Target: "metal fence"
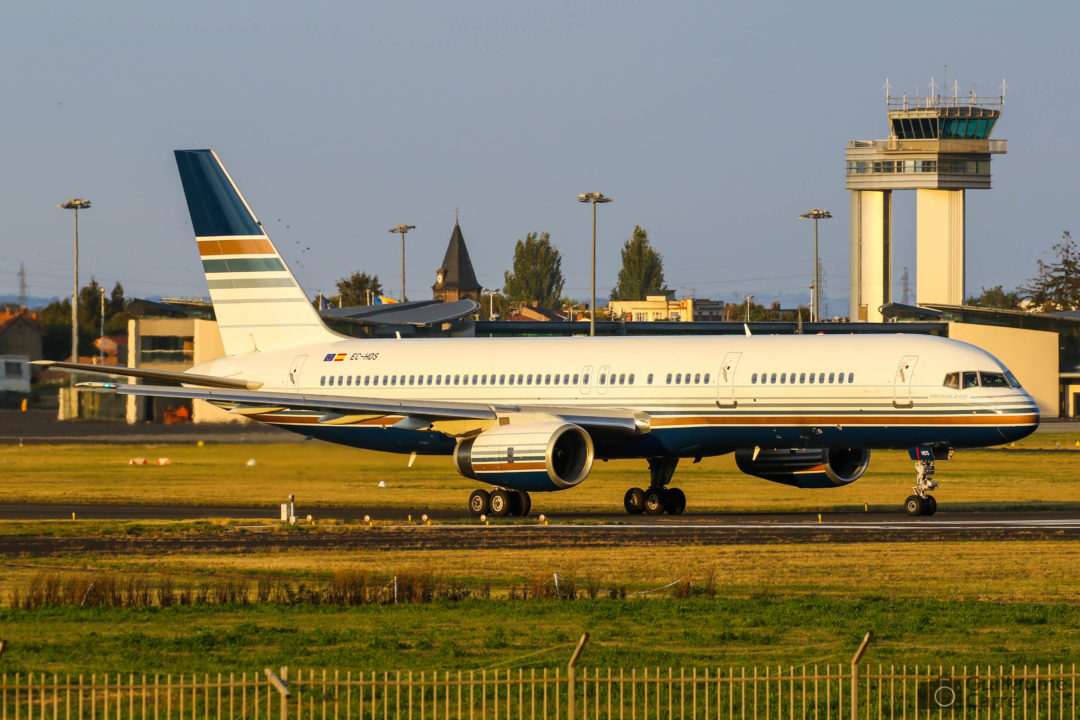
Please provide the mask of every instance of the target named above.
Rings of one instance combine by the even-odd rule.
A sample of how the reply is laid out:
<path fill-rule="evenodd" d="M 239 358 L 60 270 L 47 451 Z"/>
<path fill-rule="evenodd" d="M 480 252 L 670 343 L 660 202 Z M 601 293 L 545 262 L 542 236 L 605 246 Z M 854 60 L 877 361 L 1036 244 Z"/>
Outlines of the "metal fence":
<path fill-rule="evenodd" d="M 291 670 L 173 676 L 4 674 L 0 686 L 3 720 L 176 718 L 186 720 L 237 718 L 476 720 L 533 720 L 537 718 L 601 719 L 816 720 L 958 720 L 1076 720 L 1076 665 L 1026 667 L 977 667 L 834 665 L 802 667 L 774 666 L 712 668 L 562 668 L 471 671 L 351 672 L 332 670 Z"/>

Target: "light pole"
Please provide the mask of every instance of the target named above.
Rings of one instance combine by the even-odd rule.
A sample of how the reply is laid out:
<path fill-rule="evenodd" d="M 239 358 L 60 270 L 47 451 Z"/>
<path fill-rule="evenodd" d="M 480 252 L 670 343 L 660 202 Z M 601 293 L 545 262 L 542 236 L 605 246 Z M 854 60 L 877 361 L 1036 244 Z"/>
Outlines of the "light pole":
<path fill-rule="evenodd" d="M 818 314 L 819 302 L 819 287 L 820 283 L 819 272 L 818 231 L 818 220 L 823 219 L 828 219 L 832 217 L 831 213 L 827 210 L 815 209 L 798 216 L 802 219 L 814 219 L 814 272 L 813 276 L 814 282 L 812 288 L 812 308 L 811 321 L 816 323 Z"/>
<path fill-rule="evenodd" d="M 612 198 L 605 197 L 602 193 L 596 192 L 579 194 L 578 199 L 579 202 L 592 204 L 592 261 L 590 303 L 590 336 L 595 336 L 595 308 L 596 262 L 596 204 L 612 202 Z"/>
<path fill-rule="evenodd" d="M 401 294 L 402 302 L 406 302 L 405 285 L 405 236 L 407 232 L 415 228 L 415 226 L 401 224 L 389 229 L 390 233 L 399 233 L 401 236 L 402 256 L 401 285 L 402 290 Z"/>
<path fill-rule="evenodd" d="M 105 363 L 104 336 L 105 312 L 105 289 L 103 286 L 99 286 L 100 302 L 100 326 L 99 349 L 100 363 L 103 367 Z"/>
<path fill-rule="evenodd" d="M 77 323 L 78 311 L 78 295 L 79 291 L 78 280 L 78 213 L 80 209 L 85 210 L 90 209 L 91 202 L 84 199 L 74 198 L 56 207 L 63 209 L 70 209 L 74 211 L 74 288 L 72 298 L 72 362 L 78 362 L 78 327 Z M 70 375 L 70 385 L 74 388 L 74 375 Z"/>
<path fill-rule="evenodd" d="M 492 290 L 482 287 L 481 294 L 489 296 L 489 321 L 494 321 L 493 304 L 493 297 L 500 292 L 500 288 L 496 288 Z"/>
<path fill-rule="evenodd" d="M 750 300 L 756 296 L 752 294 L 743 294 L 746 304 L 746 322 L 749 323 L 750 319 Z"/>

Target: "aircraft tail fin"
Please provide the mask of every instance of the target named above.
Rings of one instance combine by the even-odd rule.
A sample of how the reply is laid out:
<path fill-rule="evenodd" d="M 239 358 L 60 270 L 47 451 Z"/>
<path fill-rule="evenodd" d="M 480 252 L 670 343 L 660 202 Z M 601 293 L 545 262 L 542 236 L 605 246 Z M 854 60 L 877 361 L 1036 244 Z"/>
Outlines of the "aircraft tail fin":
<path fill-rule="evenodd" d="M 229 355 L 342 339 L 326 327 L 213 149 L 175 150 L 176 160 L 225 352 Z"/>

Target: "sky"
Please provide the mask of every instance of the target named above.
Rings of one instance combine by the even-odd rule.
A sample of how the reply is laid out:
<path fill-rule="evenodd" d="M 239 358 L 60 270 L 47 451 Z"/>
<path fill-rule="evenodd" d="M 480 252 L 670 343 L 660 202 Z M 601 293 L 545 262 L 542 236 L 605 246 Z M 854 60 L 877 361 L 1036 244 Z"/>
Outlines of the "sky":
<path fill-rule="evenodd" d="M 399 222 L 417 226 L 407 237 L 407 292 L 412 299 L 429 298 L 457 213 L 481 285 L 500 288 L 517 240 L 532 231 L 547 232 L 561 252 L 568 296 L 588 298 L 592 217 L 575 196 L 596 190 L 615 199 L 598 210 L 597 296 L 606 298 L 618 275 L 621 245 L 640 224 L 663 257 L 667 287 L 701 298 L 806 301 L 813 270 L 813 225 L 797 216 L 815 207 L 835 215 L 820 226 L 827 313 L 847 314 L 850 199 L 844 183 L 844 150 L 849 140 L 888 137 L 884 82 L 896 93 L 924 94 L 931 78 L 994 96 L 1006 79 L 1006 105 L 993 137 L 1008 140 L 1008 154 L 993 156 L 993 190 L 967 192 L 967 288 L 1020 285 L 1035 275 L 1036 260 L 1077 223 L 1080 10 L 1076 3 L 853 2 L 779 3 L 460 0 L 456 2 L 141 2 L 123 0 L 88 3 L 10 1 L 0 9 L 4 149 L 0 186 L 0 294 L 17 293 L 19 263 L 25 264 L 30 296 L 71 293 L 72 216 L 55 206 L 71 197 L 88 198 L 94 207 L 80 215 L 80 279 L 123 284 L 129 297 L 208 295 L 171 150 L 214 147 L 309 295 L 334 292 L 335 281 L 358 269 L 378 275 L 392 296 L 400 293 L 400 242 L 386 231 Z M 895 285 L 906 266 L 914 283 L 915 194 L 907 192 L 894 197 Z"/>

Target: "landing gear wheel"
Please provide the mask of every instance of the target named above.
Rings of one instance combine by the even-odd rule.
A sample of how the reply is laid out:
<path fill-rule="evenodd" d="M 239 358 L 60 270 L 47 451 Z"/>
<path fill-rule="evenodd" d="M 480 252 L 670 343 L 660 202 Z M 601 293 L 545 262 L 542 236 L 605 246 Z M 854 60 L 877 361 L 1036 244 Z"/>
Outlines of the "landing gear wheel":
<path fill-rule="evenodd" d="M 927 495 L 924 499 L 924 504 L 923 515 L 930 516 L 935 515 L 937 508 L 937 500 L 931 495 Z"/>
<path fill-rule="evenodd" d="M 666 497 L 664 503 L 664 508 L 667 513 L 673 515 L 677 515 L 682 514 L 686 506 L 686 498 L 684 493 L 678 488 L 668 488 L 666 492 Z"/>
<path fill-rule="evenodd" d="M 492 516 L 499 517 L 505 517 L 511 512 L 511 494 L 507 491 L 502 489 L 498 489 L 490 492 L 490 512 Z"/>
<path fill-rule="evenodd" d="M 509 507 L 509 515 L 522 517 L 527 516 L 531 508 L 531 500 L 529 494 L 524 491 L 508 491 Z"/>
<path fill-rule="evenodd" d="M 490 509 L 489 493 L 481 488 L 473 491 L 470 495 L 468 503 L 468 511 L 471 516 L 476 517 L 487 514 Z"/>
<path fill-rule="evenodd" d="M 665 509 L 665 500 L 668 492 L 662 488 L 650 488 L 645 494 L 644 511 L 650 515 L 659 515 L 663 513 Z"/>
<path fill-rule="evenodd" d="M 639 488 L 635 487 L 628 489 L 624 497 L 624 507 L 627 513 L 632 514 L 641 514 L 645 509 L 645 492 Z"/>
<path fill-rule="evenodd" d="M 915 495 L 910 495 L 905 502 L 905 510 L 908 516 L 917 516 L 925 514 L 926 502 L 922 497 Z"/>

